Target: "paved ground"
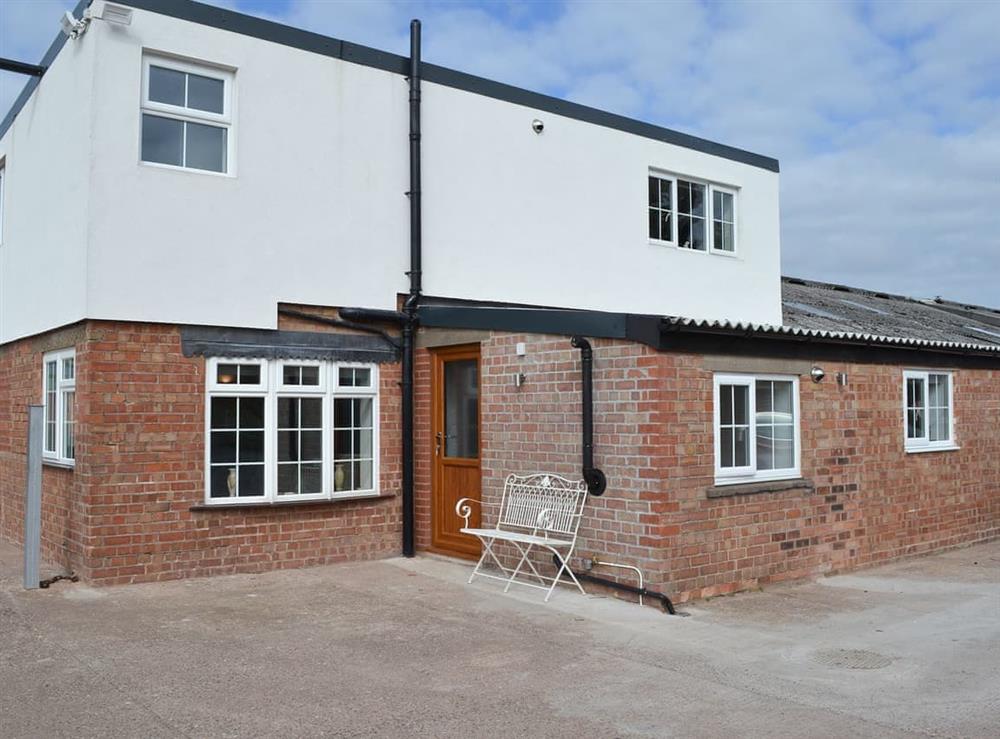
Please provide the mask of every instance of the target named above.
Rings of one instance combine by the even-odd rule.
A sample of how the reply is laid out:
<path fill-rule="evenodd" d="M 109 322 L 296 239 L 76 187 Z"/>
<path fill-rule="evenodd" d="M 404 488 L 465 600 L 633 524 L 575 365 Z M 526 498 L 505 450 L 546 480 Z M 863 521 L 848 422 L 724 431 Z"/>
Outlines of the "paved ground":
<path fill-rule="evenodd" d="M 61 582 L 46 591 L 19 590 L 19 551 L 0 545 L 0 737 L 345 736 L 528 736 L 605 737 L 637 735 L 699 737 L 742 736 L 790 737 L 915 736 L 997 737 L 1000 732 L 1000 546 L 999 542 L 840 577 L 715 600 L 688 608 L 690 618 L 674 618 L 624 602 L 561 592 L 545 607 L 533 591 L 503 596 L 494 582 L 465 586 L 466 565 L 428 558 L 337 566 L 300 571 L 97 590 Z"/>

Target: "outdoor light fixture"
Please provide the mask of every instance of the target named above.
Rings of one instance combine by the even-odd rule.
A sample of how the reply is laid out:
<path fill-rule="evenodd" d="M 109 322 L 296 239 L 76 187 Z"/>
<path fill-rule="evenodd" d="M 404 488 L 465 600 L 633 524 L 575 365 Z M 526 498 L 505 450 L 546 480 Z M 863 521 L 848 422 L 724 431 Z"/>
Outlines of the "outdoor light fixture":
<path fill-rule="evenodd" d="M 544 122 L 537 118 L 532 121 L 531 127 L 533 131 L 537 134 L 541 134 L 544 129 Z"/>
<path fill-rule="evenodd" d="M 131 24 L 132 16 L 132 9 L 109 3 L 104 3 L 86 10 L 85 18 L 93 18 L 103 20 L 116 25 L 123 26 L 127 26 Z"/>
<path fill-rule="evenodd" d="M 848 382 L 848 374 L 845 372 L 836 372 L 835 376 L 837 384 L 841 386 L 846 386 Z"/>
<path fill-rule="evenodd" d="M 810 372 L 811 379 L 815 383 L 819 383 L 824 379 L 825 375 L 825 371 L 821 367 L 817 366 L 813 366 Z"/>
<path fill-rule="evenodd" d="M 65 11 L 60 20 L 62 32 L 68 37 L 72 39 L 78 38 L 87 29 L 87 19 L 76 19 L 74 15 L 69 11 Z"/>

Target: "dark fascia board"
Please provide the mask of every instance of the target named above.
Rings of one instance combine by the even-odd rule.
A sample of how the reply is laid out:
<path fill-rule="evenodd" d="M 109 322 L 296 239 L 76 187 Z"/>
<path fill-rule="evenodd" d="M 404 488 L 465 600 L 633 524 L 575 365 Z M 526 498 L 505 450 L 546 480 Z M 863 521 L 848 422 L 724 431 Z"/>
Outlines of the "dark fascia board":
<path fill-rule="evenodd" d="M 421 305 L 418 309 L 418 320 L 421 327 L 433 328 L 470 329 L 563 335 L 579 335 L 596 338 L 628 338 L 626 314 L 554 309 L 516 307 Z"/>
<path fill-rule="evenodd" d="M 8 112 L 0 124 L 0 139 L 4 136 L 9 129 L 17 115 L 23 108 L 34 91 L 40 83 L 42 75 L 30 77 Z M 38 66 L 47 69 L 53 62 L 69 38 L 60 31 L 52 43 Z M 85 10 L 91 4 L 92 0 L 80 0 L 73 10 L 74 17 L 80 18 Z"/>
<path fill-rule="evenodd" d="M 655 140 L 727 159 L 774 172 L 779 172 L 779 164 L 776 159 L 714 142 L 655 125 L 425 62 L 422 66 L 422 76 L 426 81 L 569 118 Z M 405 57 L 217 7 L 187 0 L 118 0 L 133 7 L 315 53 L 405 76 L 408 72 L 409 60 Z"/>
<path fill-rule="evenodd" d="M 274 358 L 328 360 L 381 363 L 398 361 L 398 350 L 380 336 L 324 332 L 284 331 L 280 330 L 235 328 L 204 326 L 185 326 L 181 328 L 182 350 L 185 356 L 248 358 Z"/>

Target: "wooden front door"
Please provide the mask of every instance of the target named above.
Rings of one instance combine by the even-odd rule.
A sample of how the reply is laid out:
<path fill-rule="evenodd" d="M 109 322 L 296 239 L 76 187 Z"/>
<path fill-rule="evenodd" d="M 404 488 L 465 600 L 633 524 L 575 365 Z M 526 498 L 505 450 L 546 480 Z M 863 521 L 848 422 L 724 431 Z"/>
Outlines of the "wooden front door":
<path fill-rule="evenodd" d="M 455 556 L 477 558 L 481 552 L 480 541 L 474 537 L 459 532 L 465 523 L 455 512 L 456 502 L 465 496 L 479 500 L 481 489 L 480 445 L 480 348 L 478 344 L 437 349 L 433 353 L 432 398 L 432 441 L 433 451 L 431 518 L 431 550 Z M 473 515 L 469 526 L 480 526 L 480 507 L 473 503 Z"/>

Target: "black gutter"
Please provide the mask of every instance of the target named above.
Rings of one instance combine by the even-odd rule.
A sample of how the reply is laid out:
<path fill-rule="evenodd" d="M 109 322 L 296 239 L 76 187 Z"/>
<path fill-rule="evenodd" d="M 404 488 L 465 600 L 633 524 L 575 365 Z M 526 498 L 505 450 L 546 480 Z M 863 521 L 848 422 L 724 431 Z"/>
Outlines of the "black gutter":
<path fill-rule="evenodd" d="M 776 159 L 686 134 L 677 131 L 451 69 L 431 64 L 422 64 L 421 75 L 426 81 L 525 107 L 531 110 L 549 113 L 727 159 L 778 173 L 780 165 Z M 121 0 L 132 7 L 279 44 L 404 76 L 408 75 L 409 60 L 405 57 L 221 8 L 187 0 Z"/>
<path fill-rule="evenodd" d="M 47 68 L 44 66 L 26 63 L 10 59 L 0 57 L 0 70 L 7 71 L 37 77 L 41 77 L 45 72 Z"/>
<path fill-rule="evenodd" d="M 671 615 L 677 615 L 675 608 L 669 597 L 665 594 L 642 587 L 642 588 L 584 572 L 573 571 L 573 575 L 579 580 L 583 580 L 621 591 L 659 600 L 663 609 Z M 558 569 L 562 563 L 558 556 L 553 554 L 553 562 Z"/>
<path fill-rule="evenodd" d="M 402 325 L 402 406 L 401 411 L 402 443 L 402 553 L 405 558 L 415 556 L 414 457 L 413 424 L 414 418 L 414 393 L 413 388 L 415 331 L 418 320 L 418 306 L 421 294 L 422 264 L 421 175 L 421 132 L 420 128 L 421 82 L 421 22 L 415 18 L 410 25 L 409 95 L 409 145 L 410 185 L 408 193 L 410 210 L 410 268 L 408 272 L 410 283 L 409 294 L 402 308 L 406 318 Z"/>
<path fill-rule="evenodd" d="M 581 359 L 582 401 L 582 475 L 587 484 L 589 494 L 600 497 L 605 492 L 607 485 L 607 480 L 604 472 L 594 466 L 593 457 L 593 415 L 592 376 L 593 354 L 592 347 L 588 340 L 581 336 L 574 336 L 571 340 L 572 347 L 580 349 Z"/>

